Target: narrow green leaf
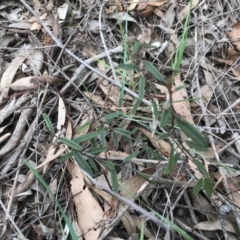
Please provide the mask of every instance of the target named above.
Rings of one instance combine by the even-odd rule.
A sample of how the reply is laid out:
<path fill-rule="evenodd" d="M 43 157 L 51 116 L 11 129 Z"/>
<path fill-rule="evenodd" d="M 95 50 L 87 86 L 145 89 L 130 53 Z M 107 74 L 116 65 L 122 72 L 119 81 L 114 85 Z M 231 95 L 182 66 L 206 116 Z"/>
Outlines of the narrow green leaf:
<path fill-rule="evenodd" d="M 187 139 L 186 143 L 189 147 L 197 150 L 207 152 L 208 150 L 208 148 L 204 146 L 202 146 L 198 144 L 193 142 L 194 141 L 188 141 Z"/>
<path fill-rule="evenodd" d="M 93 147 L 87 150 L 89 151 L 86 151 L 90 154 L 94 155 L 98 154 L 102 152 L 104 152 L 108 150 L 108 147 L 94 147 L 93 149 Z"/>
<path fill-rule="evenodd" d="M 203 186 L 205 190 L 208 197 L 211 198 L 211 196 L 213 192 L 213 185 L 210 179 L 208 178 L 204 178 L 203 182 Z"/>
<path fill-rule="evenodd" d="M 182 86 L 177 86 L 175 89 L 175 91 L 179 91 L 179 90 L 187 88 L 186 87 L 186 85 L 180 85 Z"/>
<path fill-rule="evenodd" d="M 100 142 L 102 146 L 105 146 L 106 142 L 105 137 L 105 130 L 103 126 L 101 126 L 99 132 L 99 136 Z"/>
<path fill-rule="evenodd" d="M 122 128 L 114 128 L 113 131 L 118 134 L 126 137 L 127 138 L 131 140 L 130 134 L 129 131 L 126 130 Z"/>
<path fill-rule="evenodd" d="M 165 110 L 164 110 L 161 116 L 160 123 L 160 127 L 163 128 L 166 126 L 169 121 L 172 111 L 172 109 L 170 108 Z"/>
<path fill-rule="evenodd" d="M 144 240 L 144 235 L 145 225 L 143 219 L 141 222 L 141 227 L 140 236 L 139 240 Z"/>
<path fill-rule="evenodd" d="M 160 81 L 163 81 L 164 79 L 163 75 L 159 72 L 157 68 L 150 62 L 148 61 L 144 61 L 144 64 L 147 69 L 154 77 Z"/>
<path fill-rule="evenodd" d="M 64 138 L 60 138 L 60 141 L 64 144 L 73 149 L 80 151 L 82 150 L 82 147 L 77 143 L 72 140 L 71 140 L 67 138 L 63 137 Z"/>
<path fill-rule="evenodd" d="M 79 239 L 76 234 L 70 221 L 65 212 L 55 197 L 55 196 L 51 190 L 48 185 L 42 177 L 37 171 L 38 170 L 34 169 L 28 161 L 24 161 L 24 162 L 30 170 L 31 170 L 38 180 L 43 186 L 44 187 L 55 202 L 61 213 L 68 227 L 71 237 L 72 240 L 77 240 Z"/>
<path fill-rule="evenodd" d="M 140 45 L 140 41 L 135 41 L 133 46 L 132 53 L 133 55 L 137 53 L 139 49 Z"/>
<path fill-rule="evenodd" d="M 97 143 L 96 138 L 93 138 L 90 140 L 92 148 L 94 148 L 98 146 Z"/>
<path fill-rule="evenodd" d="M 67 153 L 61 157 L 59 161 L 62 162 L 63 162 L 69 159 L 74 156 L 74 152 L 70 152 L 68 153 Z"/>
<path fill-rule="evenodd" d="M 155 119 L 157 120 L 159 116 L 159 111 L 156 101 L 153 100 L 152 102 L 153 112 Z"/>
<path fill-rule="evenodd" d="M 52 132 L 53 132 L 53 126 L 49 117 L 46 113 L 43 113 L 43 117 L 49 131 Z"/>
<path fill-rule="evenodd" d="M 129 155 L 125 158 L 124 158 L 123 162 L 125 163 L 130 161 L 132 159 L 136 157 L 140 152 L 141 151 L 137 151 Z"/>
<path fill-rule="evenodd" d="M 116 145 L 116 148 L 119 148 L 119 143 L 117 135 L 113 130 L 111 134 L 115 147 Z"/>
<path fill-rule="evenodd" d="M 89 159 L 88 158 L 88 162 L 92 169 L 94 169 L 97 173 L 98 170 L 97 166 L 94 161 L 95 160 Z"/>
<path fill-rule="evenodd" d="M 147 153 L 150 160 L 153 156 L 154 157 L 158 160 L 163 160 L 162 156 L 154 150 L 152 148 L 148 147 L 146 149 L 143 145 L 143 148 Z"/>
<path fill-rule="evenodd" d="M 144 98 L 145 90 L 145 78 L 143 77 L 141 77 L 138 84 L 139 86 L 139 98 L 137 99 L 136 100 L 133 108 L 131 112 L 132 115 L 134 115 L 138 109 L 141 103 L 143 98 Z"/>
<path fill-rule="evenodd" d="M 107 122 L 111 121 L 116 118 L 120 116 L 122 113 L 119 111 L 115 111 L 117 112 L 114 112 L 104 116 L 104 118 Z"/>
<path fill-rule="evenodd" d="M 203 147 L 205 147 L 207 144 L 206 138 L 191 124 L 188 122 L 184 120 L 179 119 L 177 118 L 176 120 L 177 124 L 181 130 L 197 144 L 198 144 Z"/>
<path fill-rule="evenodd" d="M 88 163 L 79 152 L 74 152 L 74 157 L 75 159 L 78 163 L 80 167 L 84 170 L 91 176 L 93 176 L 93 173 L 91 168 Z"/>
<path fill-rule="evenodd" d="M 133 70 L 138 71 L 139 70 L 139 66 L 138 66 L 134 64 L 119 64 L 117 68 L 119 69 L 128 70 Z"/>
<path fill-rule="evenodd" d="M 99 133 L 97 132 L 90 132 L 92 133 L 88 133 L 75 138 L 76 139 L 73 139 L 74 142 L 79 143 L 84 142 L 96 137 L 96 135 L 97 137 Z"/>
<path fill-rule="evenodd" d="M 171 174 L 172 170 L 173 163 L 174 159 L 174 149 L 172 145 L 171 148 L 169 156 L 169 160 L 166 166 L 165 165 L 164 172 L 162 173 L 167 174 Z"/>
<path fill-rule="evenodd" d="M 168 134 L 160 134 L 157 139 L 159 140 L 168 139 L 171 135 L 167 133 Z"/>
<path fill-rule="evenodd" d="M 154 48 L 152 49 L 157 48 L 159 47 L 149 44 L 145 44 L 143 43 L 139 45 L 144 48 Z"/>
<path fill-rule="evenodd" d="M 139 99 L 141 102 L 144 97 L 145 91 L 145 89 L 146 81 L 144 77 L 140 77 L 139 84 Z"/>
<path fill-rule="evenodd" d="M 110 162 L 106 162 L 106 166 L 111 175 L 111 179 L 113 191 L 117 193 L 119 192 L 119 186 L 117 177 L 117 173 L 114 165 Z"/>
<path fill-rule="evenodd" d="M 193 190 L 193 193 L 196 195 L 199 193 L 203 186 L 203 179 L 202 178 L 198 180 Z"/>
<path fill-rule="evenodd" d="M 91 124 L 90 122 L 83 124 L 80 128 L 79 126 L 78 133 L 84 132 L 87 128 L 88 129 Z"/>
<path fill-rule="evenodd" d="M 199 160 L 195 159 L 193 160 L 195 161 L 193 161 L 195 165 L 196 165 L 198 169 L 205 177 L 209 177 L 209 173 L 207 171 L 205 167 Z"/>

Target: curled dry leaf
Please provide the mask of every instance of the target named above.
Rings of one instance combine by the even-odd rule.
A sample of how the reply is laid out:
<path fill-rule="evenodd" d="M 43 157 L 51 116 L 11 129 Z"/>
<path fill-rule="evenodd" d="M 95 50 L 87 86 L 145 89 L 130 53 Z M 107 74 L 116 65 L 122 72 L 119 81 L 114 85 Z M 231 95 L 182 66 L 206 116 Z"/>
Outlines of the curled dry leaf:
<path fill-rule="evenodd" d="M 136 232 L 136 226 L 135 222 L 133 218 L 129 213 L 130 212 L 126 212 L 121 219 L 122 222 L 128 234 L 129 235 L 130 235 Z M 125 209 L 125 205 L 124 207 L 122 203 L 120 203 L 118 209 L 118 213 L 119 213 Z"/>
<path fill-rule="evenodd" d="M 171 147 L 169 143 L 163 140 L 159 139 L 154 135 L 146 130 L 142 128 L 138 128 L 144 135 L 148 137 L 151 142 L 163 155 L 168 157 L 170 153 L 171 149 Z"/>
<path fill-rule="evenodd" d="M 48 83 L 51 85 L 56 86 L 64 82 L 64 79 L 60 77 L 56 76 L 31 76 L 27 77 L 19 79 L 10 85 L 10 88 L 15 91 L 21 91 L 26 90 L 35 89 L 39 87 L 41 83 Z"/>
<path fill-rule="evenodd" d="M 155 1 L 149 1 L 148 4 L 152 6 L 159 7 L 157 6 L 161 6 L 166 3 L 170 1 L 168 0 L 159 0 Z"/>
<path fill-rule="evenodd" d="M 175 91 L 176 88 L 185 85 L 181 82 L 180 77 L 181 77 L 180 74 L 177 74 L 174 80 L 175 84 L 175 87 L 173 87 L 172 92 L 173 92 L 172 95 L 173 107 L 176 112 L 177 113 L 182 116 L 185 120 L 192 124 L 194 123 L 191 112 L 190 107 L 189 101 L 186 101 L 187 96 L 186 88 L 182 88 L 181 90 Z"/>
<path fill-rule="evenodd" d="M 139 175 L 134 175 L 130 179 L 126 180 L 123 184 L 127 190 L 126 192 L 123 188 L 121 191 L 122 196 L 128 199 L 131 199 L 137 192 L 142 186 L 146 181 L 144 178 Z M 141 173 L 144 174 L 152 175 L 155 172 L 156 168 L 155 166 L 152 167 L 144 169 Z M 130 192 L 131 194 L 131 195 L 129 194 Z"/>
<path fill-rule="evenodd" d="M 70 162 L 70 160 L 67 164 L 67 168 L 69 173 L 72 177 L 71 186 L 71 191 L 74 197 L 74 199 L 77 215 L 78 220 L 78 224 L 83 234 L 84 239 L 89 240 L 97 240 L 99 236 L 101 229 L 99 225 L 103 217 L 104 213 L 102 209 L 98 203 L 89 190 L 84 181 L 84 177 L 80 168 L 76 162 Z"/>
<path fill-rule="evenodd" d="M 26 54 L 21 53 L 20 55 L 15 58 L 7 68 L 3 74 L 0 83 L 0 92 L 4 92 L 3 94 L 5 98 L 8 97 L 8 93 L 9 87 L 12 82 L 15 75 L 18 69 L 25 60 L 26 58 Z"/>
<path fill-rule="evenodd" d="M 228 35 L 230 39 L 231 40 L 233 45 L 235 45 L 238 50 L 240 51 L 240 40 L 239 42 L 240 36 L 240 21 L 239 21 L 233 25 L 232 29 L 233 30 L 229 32 Z"/>
<path fill-rule="evenodd" d="M 196 229 L 210 231 L 222 230 L 222 226 L 221 225 L 220 220 L 216 220 L 214 221 L 207 221 L 201 222 L 195 225 L 194 228 Z M 230 232 L 235 233 L 235 231 L 230 221 L 226 219 L 224 219 L 224 223 L 226 231 Z"/>
<path fill-rule="evenodd" d="M 183 8 L 179 15 L 180 22 L 181 21 L 183 21 L 186 17 L 187 16 L 190 9 L 190 1 L 187 6 Z M 192 4 L 192 8 L 191 9 L 195 8 L 198 4 L 199 2 L 199 0 L 193 0 Z"/>

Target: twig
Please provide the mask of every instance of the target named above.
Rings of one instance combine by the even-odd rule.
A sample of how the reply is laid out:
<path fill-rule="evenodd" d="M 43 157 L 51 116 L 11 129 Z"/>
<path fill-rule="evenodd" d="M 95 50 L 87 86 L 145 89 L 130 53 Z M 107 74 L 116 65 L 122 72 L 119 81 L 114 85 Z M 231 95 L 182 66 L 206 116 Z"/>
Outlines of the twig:
<path fill-rule="evenodd" d="M 114 80 L 106 76 L 91 66 L 85 61 L 84 61 L 78 57 L 69 50 L 66 48 L 65 50 L 69 55 L 82 64 L 100 76 L 106 79 L 114 85 L 115 85 L 121 88 L 122 87 L 120 83 L 117 80 L 117 82 Z M 43 26 L 46 31 L 60 48 L 63 48 L 64 46 L 52 33 L 50 30 L 46 25 L 40 18 L 36 12 L 27 4 L 25 0 L 20 0 L 20 1 L 26 8 L 26 9 L 34 15 L 42 26 Z M 124 88 L 125 92 L 129 93 L 132 96 L 138 99 L 140 99 L 138 94 L 125 87 Z M 142 99 L 142 102 L 147 105 L 149 106 L 153 104 L 149 101 L 145 99 Z"/>
<path fill-rule="evenodd" d="M 21 231 L 18 227 L 14 221 L 12 217 L 9 213 L 9 212 L 6 208 L 1 199 L 0 197 L 0 204 L 5 213 L 7 217 L 10 221 L 14 227 L 15 229 L 18 233 L 22 240 L 27 240 L 24 236 Z M 4 235 L 4 232 L 3 233 Z"/>

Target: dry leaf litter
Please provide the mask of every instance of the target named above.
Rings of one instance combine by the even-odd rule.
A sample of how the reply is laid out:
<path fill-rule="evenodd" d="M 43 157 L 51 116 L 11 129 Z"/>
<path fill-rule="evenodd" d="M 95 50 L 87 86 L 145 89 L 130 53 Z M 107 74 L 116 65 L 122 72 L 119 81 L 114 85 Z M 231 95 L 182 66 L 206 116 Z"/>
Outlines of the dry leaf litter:
<path fill-rule="evenodd" d="M 238 1 L 213 1 L 193 0 L 192 7 L 188 1 L 167 0 L 147 1 L 101 1 L 85 0 L 81 1 L 1 0 L 0 5 L 0 142 L 0 205 L 0 229 L 1 239 L 74 239 L 66 219 L 68 218 L 77 239 L 93 240 L 98 239 L 140 239 L 174 239 L 240 239 L 240 196 L 239 183 L 240 137 L 239 133 L 240 89 L 239 79 L 240 75 L 239 59 L 240 53 L 240 13 Z M 192 152 L 184 143 L 188 137 L 182 132 L 168 124 L 164 129 L 159 127 L 159 122 L 153 114 L 152 103 L 157 103 L 161 115 L 164 104 L 172 100 L 174 112 L 193 125 L 208 139 L 208 152 Z M 166 86 L 167 79 L 172 78 L 172 62 L 179 45 L 183 27 L 191 7 L 189 30 L 179 72 L 174 78 L 174 83 L 170 92 Z M 215 188 L 210 197 L 203 188 L 196 196 L 193 190 L 198 179 L 204 178 L 204 174 L 194 163 L 195 158 L 199 158 Z M 152 62 L 164 77 L 164 81 L 159 82 L 144 69 L 144 61 Z M 142 101 L 132 114 L 139 92 L 139 80 L 142 75 L 146 78 L 145 92 Z M 171 155 L 171 147 L 180 155 L 170 174 L 163 173 Z M 115 164 L 116 176 L 120 186 L 118 194 L 114 193 L 112 177 L 107 167 L 107 163 Z M 69 141 L 94 132 L 99 134 L 92 138 L 69 147 Z M 124 70 L 117 67 L 124 62 L 140 66 L 140 71 Z M 136 41 L 142 46 L 138 52 L 131 54 Z M 105 117 L 118 112 L 123 113 L 106 122 Z M 134 153 L 138 153 L 128 162 L 122 161 Z M 101 153 L 90 151 L 99 146 L 103 149 Z M 70 154 L 67 160 L 59 161 L 66 154 Z M 122 129 L 123 134 L 117 134 L 115 129 Z M 51 130 L 46 119 L 50 119 Z"/>

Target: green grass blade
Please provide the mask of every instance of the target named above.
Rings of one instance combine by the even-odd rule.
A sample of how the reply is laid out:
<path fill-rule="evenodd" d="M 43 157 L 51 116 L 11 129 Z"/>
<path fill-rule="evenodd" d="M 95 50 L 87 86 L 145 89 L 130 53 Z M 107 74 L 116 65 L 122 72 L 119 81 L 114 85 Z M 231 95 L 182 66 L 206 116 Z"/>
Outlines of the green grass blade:
<path fill-rule="evenodd" d="M 133 46 L 132 53 L 133 55 L 137 53 L 139 49 L 140 45 L 140 41 L 135 41 Z"/>
<path fill-rule="evenodd" d="M 117 173 L 115 167 L 115 165 L 110 162 L 106 162 L 106 166 L 108 171 L 110 172 L 111 176 L 112 187 L 114 192 L 118 193 L 119 191 L 119 186 L 117 177 Z"/>
<path fill-rule="evenodd" d="M 194 159 L 193 163 L 194 161 L 194 163 L 197 167 L 200 172 L 206 177 L 210 177 L 210 176 L 205 167 L 199 160 L 195 159 Z"/>
<path fill-rule="evenodd" d="M 113 131 L 112 130 L 111 136 L 113 140 L 114 144 L 116 148 L 119 148 L 119 143 L 117 134 Z"/>
<path fill-rule="evenodd" d="M 208 197 L 211 198 L 211 196 L 213 192 L 213 185 L 210 179 L 208 178 L 204 178 L 203 182 L 203 186 L 205 190 Z"/>
<path fill-rule="evenodd" d="M 125 158 L 124 158 L 123 162 L 125 163 L 130 161 L 132 159 L 136 157 L 140 152 L 141 151 L 137 151 L 129 155 Z"/>
<path fill-rule="evenodd" d="M 49 131 L 52 132 L 53 132 L 53 126 L 49 117 L 46 113 L 43 113 L 43 117 Z"/>
<path fill-rule="evenodd" d="M 71 237 L 72 240 L 78 240 L 78 238 L 69 219 L 65 213 L 61 206 L 57 200 L 49 187 L 45 181 L 42 177 L 31 165 L 28 161 L 23 162 L 27 165 L 27 166 L 33 173 L 37 179 L 43 186 L 51 196 L 54 200 L 62 215 L 69 229 L 69 230 Z"/>
<path fill-rule="evenodd" d="M 69 159 L 74 156 L 74 152 L 73 151 L 68 153 L 67 153 L 61 157 L 59 161 L 62 162 L 63 162 Z"/>
<path fill-rule="evenodd" d="M 108 147 L 93 147 L 87 150 L 89 151 L 86 151 L 90 154 L 94 155 L 98 154 L 102 152 L 104 152 L 108 150 Z"/>
<path fill-rule="evenodd" d="M 91 168 L 86 160 L 86 158 L 85 160 L 79 152 L 74 152 L 74 157 L 75 159 L 78 163 L 80 167 L 84 170 L 91 176 L 93 176 L 93 173 Z"/>
<path fill-rule="evenodd" d="M 67 138 L 63 137 L 64 138 L 60 138 L 60 141 L 64 144 L 73 149 L 80 151 L 82 150 L 82 147 L 77 143 L 72 140 L 71 140 Z"/>
<path fill-rule="evenodd" d="M 200 146 L 205 147 L 207 143 L 207 141 L 205 137 L 191 124 L 188 122 L 184 120 L 181 120 L 177 118 L 176 120 L 177 124 L 182 131 L 197 144 Z"/>
<path fill-rule="evenodd" d="M 172 111 L 172 110 L 170 107 L 169 109 L 165 109 L 162 114 L 161 116 L 160 123 L 160 127 L 163 128 L 166 126 L 169 121 Z"/>
<path fill-rule="evenodd" d="M 134 64 L 119 64 L 117 68 L 119 69 L 128 70 L 133 70 L 138 71 L 139 70 L 139 66 L 138 66 Z"/>
<path fill-rule="evenodd" d="M 72 140 L 75 141 L 73 142 L 79 143 L 87 141 L 98 136 L 99 133 L 97 132 L 90 132 L 92 133 L 88 133 L 78 137 Z"/>
<path fill-rule="evenodd" d="M 150 62 L 148 61 L 144 61 L 144 64 L 147 69 L 154 77 L 160 81 L 163 81 L 164 79 L 163 75 L 159 72 L 157 68 Z"/>
<path fill-rule="evenodd" d="M 102 146 L 105 146 L 106 142 L 105 137 L 105 130 L 103 126 L 101 126 L 99 132 L 99 139 Z"/>
<path fill-rule="evenodd" d="M 197 195 L 199 193 L 203 186 L 203 178 L 199 179 L 195 185 L 194 189 L 193 190 L 193 194 Z"/>
<path fill-rule="evenodd" d="M 118 134 L 125 137 L 130 140 L 131 140 L 131 139 L 129 131 L 126 130 L 122 128 L 114 128 L 113 131 Z"/>

